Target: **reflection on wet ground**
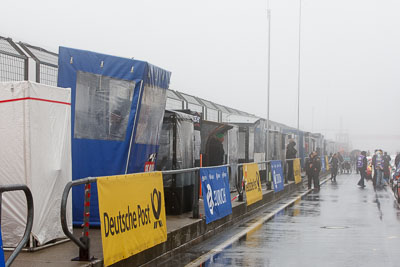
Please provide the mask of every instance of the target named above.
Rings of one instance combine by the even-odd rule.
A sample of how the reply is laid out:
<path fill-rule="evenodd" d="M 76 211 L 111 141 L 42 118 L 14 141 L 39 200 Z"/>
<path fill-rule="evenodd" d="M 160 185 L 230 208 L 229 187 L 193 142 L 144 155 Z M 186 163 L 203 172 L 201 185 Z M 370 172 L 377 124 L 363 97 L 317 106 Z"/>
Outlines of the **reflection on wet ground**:
<path fill-rule="evenodd" d="M 359 175 L 338 175 L 336 185 L 329 181 L 321 187 L 321 192 L 306 195 L 285 209 L 279 212 L 267 222 L 257 227 L 226 248 L 211 255 L 199 266 L 325 266 L 400 266 L 400 260 L 397 255 L 400 244 L 400 210 L 388 188 L 375 191 L 371 183 L 367 183 L 367 188 L 360 188 L 356 187 Z M 259 219 L 255 217 L 206 241 L 176 256 L 165 263 L 166 266 L 183 266 L 214 248 Z M 263 216 L 278 207 L 269 208 L 258 216 Z"/>

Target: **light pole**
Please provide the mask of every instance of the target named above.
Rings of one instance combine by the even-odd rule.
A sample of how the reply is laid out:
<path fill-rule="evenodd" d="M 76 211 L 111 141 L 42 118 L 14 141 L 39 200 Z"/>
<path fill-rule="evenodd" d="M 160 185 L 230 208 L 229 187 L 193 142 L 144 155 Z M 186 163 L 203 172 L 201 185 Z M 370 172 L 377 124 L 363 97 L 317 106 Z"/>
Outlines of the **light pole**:
<path fill-rule="evenodd" d="M 268 28 L 268 58 L 267 69 L 268 67 L 267 74 L 267 136 L 266 157 L 266 161 L 270 160 L 269 159 L 269 143 L 270 139 L 269 124 L 270 118 L 269 120 L 270 106 L 270 45 L 271 25 L 271 11 L 269 5 L 269 0 L 268 0 L 267 4 L 267 8 Z M 269 172 L 268 163 L 266 163 L 266 176 L 267 183 L 269 180 Z"/>
<path fill-rule="evenodd" d="M 299 128 L 300 110 L 300 83 L 301 65 L 301 24 L 302 6 L 302 0 L 299 0 L 299 33 L 298 52 L 298 97 L 297 101 L 298 107 L 297 127 L 298 137 L 299 135 Z"/>

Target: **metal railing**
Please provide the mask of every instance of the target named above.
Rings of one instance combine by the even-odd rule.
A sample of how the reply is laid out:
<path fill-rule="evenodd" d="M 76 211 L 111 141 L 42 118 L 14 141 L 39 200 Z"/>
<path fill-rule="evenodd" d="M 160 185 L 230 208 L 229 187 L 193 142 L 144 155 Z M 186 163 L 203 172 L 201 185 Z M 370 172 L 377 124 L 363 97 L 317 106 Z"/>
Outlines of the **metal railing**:
<path fill-rule="evenodd" d="M 23 191 L 25 194 L 27 202 L 27 222 L 24 234 L 21 240 L 18 244 L 15 249 L 12 253 L 8 258 L 6 262 L 5 266 L 10 266 L 15 259 L 29 240 L 29 239 L 33 224 L 34 211 L 33 198 L 31 192 L 26 185 L 15 184 L 17 185 L 4 185 L 0 186 L 0 222 L 1 220 L 1 215 L 2 195 L 4 192 L 17 191 Z"/>
<path fill-rule="evenodd" d="M 237 164 L 237 168 L 236 184 L 236 188 L 239 195 L 238 200 L 239 201 L 241 202 L 244 201 L 244 195 L 245 187 L 243 179 L 243 166 L 247 164 L 256 164 L 261 165 L 265 164 L 266 165 L 267 173 L 267 181 L 268 179 L 268 163 L 271 161 L 263 161 L 259 162 L 255 162 L 243 163 Z"/>
<path fill-rule="evenodd" d="M 67 202 L 70 190 L 74 186 L 85 184 L 86 185 L 85 190 L 85 194 L 88 194 L 87 189 L 90 184 L 97 181 L 97 177 L 90 177 L 68 182 L 64 189 L 61 202 L 61 207 L 60 214 L 62 229 L 65 235 L 79 247 L 79 257 L 75 260 L 84 261 L 90 261 L 90 241 L 88 233 L 89 225 L 89 218 L 90 214 L 86 213 L 86 209 L 85 208 L 84 221 L 84 231 L 82 236 L 78 239 L 69 231 L 67 221 L 66 210 Z"/>
<path fill-rule="evenodd" d="M 90 215 L 89 211 L 90 203 L 90 199 L 88 199 L 88 195 L 90 195 L 90 184 L 97 181 L 98 177 L 89 177 L 69 182 L 65 187 L 62 197 L 60 216 L 62 228 L 65 235 L 79 247 L 79 256 L 74 260 L 85 261 L 90 261 L 90 240 L 88 230 L 89 232 L 89 219 Z M 163 175 L 174 175 L 188 173 L 195 173 L 194 193 L 193 194 L 193 208 L 192 213 L 194 219 L 198 219 L 200 211 L 199 212 L 200 180 L 200 169 L 220 167 L 228 167 L 228 177 L 230 177 L 232 173 L 231 168 L 236 166 L 238 169 L 237 176 L 232 178 L 237 180 L 236 186 L 239 197 L 238 201 L 243 201 L 244 187 L 243 180 L 242 169 L 245 164 L 251 164 L 266 165 L 266 184 L 271 183 L 269 180 L 269 165 L 272 160 L 267 160 L 269 161 L 243 163 L 232 165 L 234 164 L 227 164 L 218 166 L 202 167 L 174 170 L 161 171 Z M 68 197 L 72 187 L 85 184 L 85 204 L 83 230 L 83 234 L 79 239 L 73 235 L 73 233 L 69 231 L 67 223 L 66 210 Z M 289 161 L 293 161 L 294 159 L 284 160 L 285 164 Z M 284 183 L 287 183 L 286 178 Z"/>
<path fill-rule="evenodd" d="M 196 177 L 195 180 L 193 198 L 193 218 L 198 219 L 199 217 L 199 200 L 200 174 L 200 167 L 197 167 L 193 168 L 186 169 L 162 171 L 163 176 L 164 175 L 173 175 L 186 173 L 190 173 L 194 172 Z"/>
<path fill-rule="evenodd" d="M 265 184 L 266 184 L 268 190 L 270 190 L 272 185 L 272 183 L 269 178 L 270 176 L 270 163 L 274 160 L 270 160 L 266 161 L 256 162 L 243 163 L 237 164 L 238 170 L 236 180 L 236 188 L 239 195 L 238 200 L 239 201 L 244 201 L 243 194 L 245 190 L 243 180 L 243 166 L 247 164 L 252 164 L 265 165 L 266 167 L 266 180 Z M 294 161 L 296 159 L 287 159 L 283 161 L 282 162 L 282 169 L 284 176 L 284 183 L 288 185 L 287 169 L 288 169 L 287 165 L 290 161 Z"/>
<path fill-rule="evenodd" d="M 73 260 L 84 261 L 90 261 L 90 249 L 89 226 L 89 219 L 90 215 L 89 211 L 90 205 L 90 199 L 88 199 L 88 193 L 90 196 L 90 184 L 97 181 L 98 177 L 89 177 L 69 182 L 68 182 L 64 189 L 61 202 L 61 206 L 60 215 L 62 228 L 65 235 L 79 247 L 79 256 Z M 83 232 L 81 237 L 79 239 L 76 237 L 69 231 L 67 222 L 66 209 L 68 197 L 72 187 L 85 184 L 85 195 Z M 173 175 L 186 173 L 190 173 L 194 172 L 196 176 L 194 187 L 193 202 L 193 218 L 198 220 L 199 216 L 199 203 L 200 171 L 201 167 L 196 167 L 194 168 L 175 170 L 162 171 L 162 175 Z M 230 165 L 221 165 L 228 167 L 228 171 L 230 175 Z M 205 168 L 213 168 L 211 167 L 202 167 Z"/>

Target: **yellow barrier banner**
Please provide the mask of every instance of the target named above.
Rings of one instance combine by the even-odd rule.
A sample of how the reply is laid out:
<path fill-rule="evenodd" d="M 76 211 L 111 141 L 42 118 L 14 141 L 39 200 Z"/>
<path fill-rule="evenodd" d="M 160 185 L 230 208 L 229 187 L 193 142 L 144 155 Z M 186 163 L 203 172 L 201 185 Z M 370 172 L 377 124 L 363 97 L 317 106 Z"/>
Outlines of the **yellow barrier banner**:
<path fill-rule="evenodd" d="M 246 195 L 247 201 L 247 206 L 248 206 L 260 200 L 262 200 L 262 194 L 261 181 L 259 171 L 258 164 L 254 163 L 250 164 L 247 164 L 243 165 L 243 173 L 245 184 Z"/>
<path fill-rule="evenodd" d="M 164 198 L 162 172 L 145 173 L 124 175 L 106 177 L 102 177 L 97 180 L 97 184 L 103 249 L 104 264 L 108 266 L 156 245 L 166 241 L 167 237 L 166 220 Z"/>
<path fill-rule="evenodd" d="M 330 171 L 329 159 L 328 161 L 328 156 L 325 156 L 326 166 L 325 164 L 327 172 L 329 169 Z"/>
<path fill-rule="evenodd" d="M 302 181 L 301 174 L 300 159 L 298 158 L 293 161 L 293 166 L 294 174 L 295 184 L 297 184 L 301 182 Z"/>

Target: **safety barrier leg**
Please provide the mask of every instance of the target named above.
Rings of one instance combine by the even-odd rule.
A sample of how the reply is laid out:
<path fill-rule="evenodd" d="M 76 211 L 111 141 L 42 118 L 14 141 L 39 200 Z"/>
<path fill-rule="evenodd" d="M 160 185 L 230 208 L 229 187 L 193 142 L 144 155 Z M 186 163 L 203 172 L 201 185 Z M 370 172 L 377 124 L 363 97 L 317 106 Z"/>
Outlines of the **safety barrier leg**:
<path fill-rule="evenodd" d="M 288 160 L 287 162 L 286 160 L 284 165 L 285 165 L 284 171 L 285 169 L 284 174 L 285 172 L 284 177 L 284 184 L 288 184 L 289 180 L 288 182 L 289 167 L 289 165 Z"/>
<path fill-rule="evenodd" d="M 21 240 L 16 247 L 3 266 L 9 267 L 21 251 L 23 247 L 28 243 L 33 224 L 34 209 L 33 198 L 30 189 L 25 185 L 2 185 L 0 188 L 0 223 L 1 221 L 1 202 L 3 192 L 14 191 L 24 191 L 26 197 L 28 210 L 27 213 L 27 222 L 24 234 Z M 3 261 L 0 262 L 0 264 L 4 264 L 4 253 L 3 255 Z M 1 245 L 1 252 L 3 252 L 3 248 Z M 1 233 L 0 236 L 1 239 Z"/>
<path fill-rule="evenodd" d="M 243 202 L 244 200 L 244 188 L 243 177 L 243 173 L 241 171 L 241 166 L 238 166 L 237 175 L 237 181 L 238 181 L 237 185 L 238 195 L 239 193 L 238 200 L 239 202 Z"/>
<path fill-rule="evenodd" d="M 86 183 L 88 184 L 85 184 L 85 191 L 84 210 L 84 214 L 83 219 L 84 219 L 82 236 L 81 236 L 79 240 L 84 244 L 84 248 L 80 247 L 79 248 L 79 257 L 72 259 L 74 261 L 90 261 L 90 245 L 89 230 L 90 208 L 91 185 L 90 183 Z"/>
<path fill-rule="evenodd" d="M 88 248 L 86 249 L 79 248 L 79 257 L 73 259 L 73 261 L 90 261 L 90 241 L 89 237 L 84 236 L 80 237 L 80 241 Z"/>
<path fill-rule="evenodd" d="M 97 178 L 95 177 L 89 177 L 77 180 L 68 182 L 65 187 L 63 193 L 61 201 L 60 217 L 62 229 L 65 235 L 79 247 L 79 257 L 72 259 L 78 261 L 90 261 L 96 258 L 90 258 L 90 249 L 89 230 L 90 208 L 90 196 L 91 188 L 90 184 L 96 182 Z M 67 204 L 68 196 L 72 186 L 82 185 L 85 184 L 85 194 L 84 211 L 84 215 L 83 234 L 79 239 L 74 236 L 72 232 L 70 232 L 67 221 Z"/>
<path fill-rule="evenodd" d="M 266 181 L 267 179 L 266 185 L 267 183 L 267 190 L 272 190 L 272 184 L 271 177 L 270 164 L 271 163 L 267 162 L 266 167 L 267 176 Z"/>
<path fill-rule="evenodd" d="M 200 176 L 200 172 L 201 171 L 197 170 L 195 172 L 195 181 L 193 199 L 193 217 L 194 219 L 198 219 L 200 217 L 199 212 L 199 194 L 201 177 Z"/>

